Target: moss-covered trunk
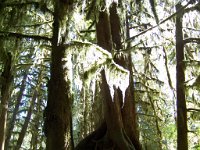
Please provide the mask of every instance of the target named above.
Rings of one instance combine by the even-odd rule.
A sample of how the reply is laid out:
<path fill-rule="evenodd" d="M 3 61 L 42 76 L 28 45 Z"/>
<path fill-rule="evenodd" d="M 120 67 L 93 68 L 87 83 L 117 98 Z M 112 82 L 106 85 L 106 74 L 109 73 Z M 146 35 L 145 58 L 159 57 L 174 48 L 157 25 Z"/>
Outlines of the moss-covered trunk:
<path fill-rule="evenodd" d="M 87 137 L 81 142 L 80 142 L 76 148 L 78 150 L 91 149 L 97 149 L 102 150 L 106 149 L 127 150 L 141 149 L 138 138 L 136 130 L 136 116 L 134 99 L 133 92 L 133 87 L 129 86 L 126 91 L 125 99 L 125 103 L 123 105 L 123 101 L 122 90 L 115 88 L 113 100 L 110 93 L 109 85 L 106 80 L 105 72 L 104 69 L 101 73 L 102 77 L 101 92 L 103 99 L 103 104 L 104 116 L 106 128 L 101 128 L 92 133 L 92 134 Z M 110 8 L 108 13 L 107 9 L 99 12 L 99 17 L 98 22 L 96 26 L 97 40 L 98 45 L 112 53 L 113 53 L 113 49 L 120 51 L 122 48 L 120 28 L 120 19 L 117 13 L 117 4 L 113 3 Z M 126 68 L 126 69 L 130 69 L 129 66 L 131 60 L 123 57 L 115 57 L 114 59 L 116 63 Z M 100 129 L 104 134 L 98 135 Z M 129 83 L 133 83 L 131 79 Z M 90 147 L 87 146 L 90 145 Z"/>
<path fill-rule="evenodd" d="M 65 58 L 65 48 L 63 45 L 68 35 L 67 24 L 70 20 L 72 9 L 73 2 L 71 0 L 67 1 L 56 0 L 55 3 L 54 15 L 53 32 L 52 43 L 51 66 L 51 75 L 50 80 L 48 84 L 48 99 L 47 106 L 45 112 L 45 129 L 47 140 L 46 145 L 48 150 L 66 150 L 73 149 L 72 138 L 70 137 L 71 105 L 70 93 L 69 86 L 65 78 L 67 75 L 63 65 L 64 65 L 63 58 Z"/>

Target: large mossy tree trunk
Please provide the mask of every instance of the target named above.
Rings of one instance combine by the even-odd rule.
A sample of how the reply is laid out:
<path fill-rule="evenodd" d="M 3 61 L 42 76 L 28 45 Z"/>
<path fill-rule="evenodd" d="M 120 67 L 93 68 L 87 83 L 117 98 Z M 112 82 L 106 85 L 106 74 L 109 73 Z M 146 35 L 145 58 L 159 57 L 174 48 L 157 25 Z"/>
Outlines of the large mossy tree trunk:
<path fill-rule="evenodd" d="M 55 0 L 54 7 L 55 5 L 54 12 L 53 34 L 52 41 L 51 67 L 50 76 L 50 80 L 48 84 L 48 99 L 47 106 L 45 112 L 45 133 L 47 138 L 46 145 L 46 150 L 66 150 L 73 149 L 73 144 L 70 132 L 71 112 L 71 102 L 69 85 L 65 78 L 67 76 L 66 71 L 64 67 L 65 62 L 63 62 L 63 58 L 65 58 L 65 49 L 64 44 L 68 35 L 68 30 L 67 25 L 70 20 L 72 10 L 73 2 L 72 0 L 67 1 L 59 0 Z"/>
<path fill-rule="evenodd" d="M 187 128 L 187 111 L 186 107 L 185 88 L 184 84 L 185 82 L 185 72 L 184 55 L 184 45 L 183 38 L 182 25 L 182 21 L 183 13 L 179 13 L 176 17 L 176 62 L 177 60 L 176 69 L 176 81 L 177 99 L 177 150 L 188 150 Z M 176 6 L 177 11 L 182 7 L 180 3 L 179 2 Z"/>
<path fill-rule="evenodd" d="M 102 93 L 104 116 L 105 121 L 103 125 L 107 126 L 103 128 L 102 126 L 95 131 L 83 140 L 77 145 L 76 150 L 81 150 L 88 149 L 92 150 L 97 149 L 102 150 L 106 149 L 125 150 L 133 150 L 135 149 L 140 150 L 141 146 L 137 137 L 137 132 L 135 105 L 133 91 L 133 83 L 130 75 L 130 85 L 127 89 L 125 93 L 125 101 L 123 105 L 123 99 L 122 90 L 115 88 L 113 100 L 110 91 L 109 86 L 106 80 L 104 69 L 101 73 L 102 77 L 101 92 Z M 120 19 L 117 13 L 117 4 L 113 2 L 109 10 L 110 12 L 105 8 L 104 11 L 99 11 L 99 17 L 98 22 L 96 26 L 97 40 L 98 45 L 112 53 L 114 48 L 118 52 L 122 48 L 120 28 Z M 129 65 L 131 60 L 124 57 L 118 57 L 117 55 L 114 59 L 116 63 L 126 68 L 126 69 L 130 69 Z M 100 135 L 99 132 L 105 133 Z M 112 46 L 115 45 L 115 47 Z"/>

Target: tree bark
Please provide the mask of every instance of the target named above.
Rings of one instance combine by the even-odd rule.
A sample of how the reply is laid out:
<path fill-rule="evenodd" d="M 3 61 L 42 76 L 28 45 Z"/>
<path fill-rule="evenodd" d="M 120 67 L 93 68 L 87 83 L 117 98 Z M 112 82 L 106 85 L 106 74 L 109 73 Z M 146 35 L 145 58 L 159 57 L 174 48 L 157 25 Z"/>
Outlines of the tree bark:
<path fill-rule="evenodd" d="M 184 46 L 182 28 L 182 21 L 183 13 L 179 13 L 176 17 L 176 58 L 177 62 L 176 67 L 176 77 L 177 83 L 176 81 L 177 100 L 177 150 L 188 150 L 187 130 L 187 113 L 186 104 L 184 84 L 185 80 L 185 74 L 184 69 L 185 71 L 184 58 Z M 180 3 L 176 5 L 176 9 L 177 11 L 182 7 Z"/>
<path fill-rule="evenodd" d="M 134 99 L 131 87 L 126 90 L 125 103 L 123 106 L 123 98 L 122 93 L 120 89 L 115 88 L 114 94 L 114 98 L 112 99 L 110 92 L 109 86 L 106 80 L 105 72 L 104 69 L 101 73 L 102 78 L 101 91 L 103 99 L 103 106 L 106 129 L 105 133 L 97 142 L 96 140 L 95 147 L 93 144 L 93 149 L 97 149 L 102 150 L 106 149 L 125 150 L 133 150 L 135 149 L 140 150 L 141 148 L 136 132 L 136 117 Z M 97 40 L 98 45 L 112 53 L 113 52 L 113 48 L 118 51 L 123 48 L 121 41 L 120 24 L 120 20 L 116 10 L 117 4 L 113 3 L 110 8 L 110 17 L 108 14 L 107 10 L 99 12 L 99 18 L 98 22 L 96 26 Z M 115 56 L 114 61 L 120 65 L 128 69 L 129 62 L 127 63 L 128 60 L 124 57 L 120 58 L 116 57 Z M 76 150 L 82 150 L 88 145 L 92 143 L 92 138 L 89 143 L 88 137 L 92 136 L 90 135 L 81 142 L 79 144 L 76 148 Z M 92 133 L 93 134 L 96 132 Z M 86 141 L 87 138 L 87 143 Z"/>
<path fill-rule="evenodd" d="M 129 84 L 129 86 L 126 91 L 125 96 L 125 102 L 123 105 L 123 109 L 122 107 L 121 112 L 123 123 L 124 128 L 127 135 L 130 139 L 132 143 L 135 147 L 137 149 L 141 149 L 141 146 L 139 142 L 139 138 L 137 130 L 137 126 L 136 115 L 135 104 L 134 91 L 132 73 L 133 75 L 132 66 L 131 54 L 129 52 L 128 57 L 124 56 L 122 57 L 114 58 L 115 62 L 122 66 L 130 71 Z M 117 4 L 115 3 L 114 2 L 110 8 L 110 22 L 111 26 L 112 36 L 113 43 L 115 43 L 116 47 L 115 49 L 118 51 L 123 48 L 121 41 L 121 36 L 120 19 L 118 14 L 117 13 Z M 122 98 L 123 99 L 121 92 L 118 90 L 119 95 L 121 95 L 120 98 L 122 102 Z"/>
<path fill-rule="evenodd" d="M 6 134 L 6 130 L 7 126 L 6 127 L 7 119 L 8 105 L 8 101 L 10 97 L 10 90 L 13 79 L 11 68 L 12 64 L 12 57 L 11 53 L 7 53 L 7 56 L 6 61 L 4 66 L 4 70 L 1 76 L 3 80 L 3 82 L 1 90 L 1 103 L 0 108 L 1 112 L 0 113 L 0 145 L 0 150 L 4 150 Z"/>
<path fill-rule="evenodd" d="M 72 144 L 73 146 L 72 139 L 70 133 L 71 110 L 71 106 L 70 91 L 69 86 L 65 78 L 67 75 L 64 68 L 64 64 L 63 59 L 65 56 L 65 48 L 63 45 L 68 35 L 67 24 L 69 22 L 71 15 L 73 3 L 73 0 L 66 1 L 60 0 L 55 1 L 54 18 L 53 29 L 52 46 L 51 63 L 50 80 L 48 84 L 48 99 L 47 106 L 45 112 L 45 134 L 47 138 L 46 145 L 47 150 L 56 150 L 54 149 L 62 150 L 73 149 Z"/>

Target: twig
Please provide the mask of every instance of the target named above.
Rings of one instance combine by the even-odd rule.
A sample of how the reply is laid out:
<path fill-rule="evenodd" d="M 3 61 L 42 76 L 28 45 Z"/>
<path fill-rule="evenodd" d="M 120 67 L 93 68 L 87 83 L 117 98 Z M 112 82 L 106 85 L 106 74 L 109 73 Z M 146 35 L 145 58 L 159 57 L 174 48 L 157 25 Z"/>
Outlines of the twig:
<path fill-rule="evenodd" d="M 0 31 L 0 35 L 1 39 L 3 36 L 4 38 L 9 37 L 24 38 L 29 38 L 37 40 L 42 40 L 51 41 L 51 38 L 43 36 L 34 35 L 30 35 L 19 33 L 8 32 Z"/>

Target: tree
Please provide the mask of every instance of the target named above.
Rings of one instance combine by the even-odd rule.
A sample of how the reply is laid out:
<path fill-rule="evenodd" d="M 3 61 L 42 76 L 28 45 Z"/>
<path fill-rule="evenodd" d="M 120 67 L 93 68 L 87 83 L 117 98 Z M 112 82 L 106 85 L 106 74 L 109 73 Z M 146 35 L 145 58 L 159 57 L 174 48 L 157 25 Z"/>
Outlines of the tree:
<path fill-rule="evenodd" d="M 180 9 L 175 9 L 174 1 L 170 0 L 164 1 L 157 1 L 153 0 L 145 1 L 138 0 L 134 1 L 129 0 L 123 1 L 97 0 L 78 1 L 48 0 L 30 1 L 12 1 L 8 0 L 0 2 L 0 75 L 5 74 L 9 53 L 11 54 L 11 70 L 12 80 L 11 84 L 4 78 L 0 76 L 1 102 L 3 91 L 9 91 L 4 88 L 10 84 L 9 100 L 7 106 L 7 118 L 4 122 L 9 126 L 0 134 L 6 140 L 5 149 L 74 149 L 102 149 L 157 149 L 175 149 L 183 146 L 182 141 L 188 140 L 188 149 L 199 149 L 199 97 L 199 19 L 199 2 L 194 0 L 185 0 L 180 2 Z M 186 136 L 182 136 L 180 125 L 181 115 L 186 112 L 187 116 L 187 125 L 183 130 Z M 179 79 L 175 77 L 177 64 L 177 75 L 184 73 Z M 0 115 L 4 110 L 0 104 Z M 184 57 L 180 59 L 179 51 Z M 180 113 L 175 112 L 178 110 L 185 110 Z M 184 98 L 180 99 L 181 91 Z M 179 61 L 181 65 L 175 63 Z M 40 79 L 41 71 L 43 75 Z"/>
<path fill-rule="evenodd" d="M 182 14 L 178 14 L 176 18 L 176 60 L 177 58 L 176 74 L 177 86 L 176 84 L 177 94 L 177 134 L 178 138 L 177 139 L 177 149 L 184 150 L 184 149 L 187 150 L 188 149 L 187 132 L 187 116 L 186 103 L 184 85 L 185 80 L 185 76 L 184 69 L 185 71 L 184 60 L 184 45 L 183 41 L 182 24 Z M 176 8 L 177 12 L 181 7 L 181 4 L 177 4 Z"/>
<path fill-rule="evenodd" d="M 62 150 L 73 149 L 73 143 L 70 132 L 71 112 L 71 103 L 69 84 L 65 79 L 65 74 L 63 58 L 65 58 L 65 48 L 63 45 L 66 39 L 65 39 L 68 35 L 67 23 L 69 23 L 70 19 L 70 14 L 72 13 L 73 5 L 73 1 L 63 1 L 59 0 L 54 2 L 54 15 L 53 32 L 52 41 L 51 64 L 51 75 L 50 79 L 48 83 L 48 97 L 47 106 L 45 112 L 45 132 L 47 139 L 47 150 L 51 150 L 58 149 Z"/>
<path fill-rule="evenodd" d="M 186 68 L 185 57 L 185 51 L 187 51 L 190 55 L 192 57 L 190 53 L 187 49 L 186 44 L 192 42 L 199 43 L 199 39 L 197 38 L 188 38 L 185 32 L 185 38 L 183 35 L 183 17 L 184 13 L 186 13 L 193 10 L 198 10 L 197 6 L 198 6 L 199 3 L 194 6 L 194 7 L 186 9 L 182 11 L 180 11 L 183 7 L 180 2 L 176 6 L 177 13 L 179 10 L 180 12 L 176 17 L 176 59 L 177 63 L 176 68 L 176 78 L 177 102 L 177 149 L 183 150 L 187 150 L 188 148 L 188 128 L 187 124 L 188 120 L 187 109 L 187 105 L 185 89 L 186 89 L 185 80 L 185 72 Z M 189 4 L 193 4 L 192 0 L 187 3 Z M 184 37 L 185 39 L 185 40 L 183 39 Z M 186 48 L 183 47 L 185 46 Z"/>
<path fill-rule="evenodd" d="M 132 95 L 133 89 L 133 82 L 131 82 L 125 93 L 124 93 L 119 89 L 114 87 L 114 94 L 112 98 L 111 93 L 108 83 L 109 81 L 106 80 L 105 71 L 102 71 L 101 76 L 102 74 L 102 85 L 101 85 L 103 100 L 103 107 L 104 113 L 105 123 L 102 124 L 100 128 L 95 131 L 81 142 L 79 144 L 75 149 L 94 149 L 95 147 L 98 149 L 114 148 L 119 149 L 141 149 L 140 145 L 137 138 L 136 119 L 135 107 L 134 102 L 134 96 Z M 122 48 L 121 38 L 120 33 L 120 22 L 119 17 L 117 13 L 117 5 L 114 1 L 110 7 L 110 17 L 107 9 L 105 5 L 103 7 L 104 11 L 99 12 L 99 18 L 98 22 L 96 26 L 97 36 L 97 41 L 98 45 L 112 53 L 114 47 L 111 45 L 116 45 L 116 51 L 119 53 Z M 114 59 L 116 63 L 126 68 L 129 68 L 130 62 L 128 64 L 126 63 L 127 59 L 121 57 L 116 56 Z M 97 140 L 97 142 L 91 146 L 92 140 Z M 105 133 L 100 135 L 103 137 L 99 137 L 99 132 Z M 132 80 L 130 76 L 130 82 Z M 104 129 L 107 131 L 101 131 Z M 104 127 L 106 123 L 106 128 Z"/>
<path fill-rule="evenodd" d="M 10 93 L 12 81 L 13 80 L 12 71 L 12 57 L 11 53 L 5 53 L 6 57 L 5 65 L 4 66 L 4 70 L 2 74 L 1 73 L 1 78 L 3 81 L 3 83 L 1 89 L 1 105 L 0 111 L 1 109 L 0 116 L 0 121 L 1 119 L 0 126 L 0 130 L 2 131 L 0 135 L 0 149 L 4 150 L 6 135 L 6 130 L 7 126 L 6 124 L 7 120 L 8 106 L 8 102 L 10 97 Z"/>

